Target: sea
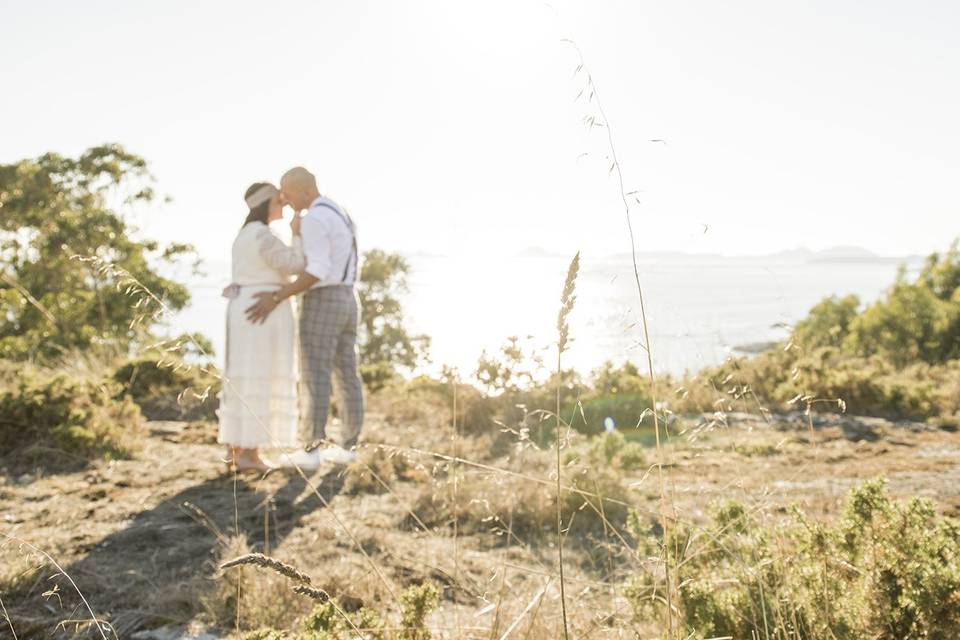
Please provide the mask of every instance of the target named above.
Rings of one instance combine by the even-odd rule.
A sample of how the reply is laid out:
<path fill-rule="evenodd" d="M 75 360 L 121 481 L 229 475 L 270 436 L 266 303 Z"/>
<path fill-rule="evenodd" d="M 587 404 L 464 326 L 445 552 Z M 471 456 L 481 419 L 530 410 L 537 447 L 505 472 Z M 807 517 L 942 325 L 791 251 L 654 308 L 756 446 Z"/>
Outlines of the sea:
<path fill-rule="evenodd" d="M 640 291 L 655 373 L 681 374 L 717 364 L 732 356 L 752 353 L 787 336 L 791 325 L 804 317 L 810 308 L 826 296 L 855 294 L 866 304 L 876 300 L 892 284 L 902 264 L 908 273 L 917 271 L 923 261 L 918 257 L 891 258 L 877 256 L 861 249 L 839 248 L 818 252 L 799 250 L 766 256 L 736 257 L 676 253 L 638 254 L 635 268 L 630 254 L 600 256 L 582 255 L 575 288 L 576 302 L 569 317 L 571 346 L 563 355 L 563 365 L 586 373 L 608 361 L 618 364 L 631 360 L 646 372 L 648 362 Z M 410 265 L 407 291 L 401 298 L 409 331 L 431 337 L 430 357 L 419 369 L 430 374 L 445 366 L 455 367 L 464 378 L 472 376 L 482 353 L 495 354 L 513 336 L 529 351 L 543 354 L 549 366 L 555 366 L 558 315 L 561 293 L 572 256 L 533 249 L 504 257 L 414 254 L 406 256 Z M 212 340 L 218 358 L 223 359 L 225 302 L 219 292 L 230 281 L 227 262 L 207 261 L 203 275 L 190 279 L 192 303 L 172 320 L 172 331 L 200 331 Z"/>

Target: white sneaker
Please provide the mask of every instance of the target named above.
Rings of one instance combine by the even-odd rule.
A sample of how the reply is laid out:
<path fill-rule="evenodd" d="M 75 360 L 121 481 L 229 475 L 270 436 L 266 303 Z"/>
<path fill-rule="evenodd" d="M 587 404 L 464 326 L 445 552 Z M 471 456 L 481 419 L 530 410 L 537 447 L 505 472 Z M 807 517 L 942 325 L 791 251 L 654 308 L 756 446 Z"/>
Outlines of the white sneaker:
<path fill-rule="evenodd" d="M 332 446 L 324 450 L 323 455 L 323 459 L 331 462 L 335 464 L 347 465 L 355 461 L 358 457 L 356 452 L 347 450 L 338 446 Z"/>
<path fill-rule="evenodd" d="M 314 450 L 309 452 L 301 450 L 291 453 L 285 453 L 280 456 L 280 465 L 284 467 L 288 467 L 292 468 L 297 467 L 304 471 L 315 471 L 322 465 L 324 457 L 320 450 Z"/>

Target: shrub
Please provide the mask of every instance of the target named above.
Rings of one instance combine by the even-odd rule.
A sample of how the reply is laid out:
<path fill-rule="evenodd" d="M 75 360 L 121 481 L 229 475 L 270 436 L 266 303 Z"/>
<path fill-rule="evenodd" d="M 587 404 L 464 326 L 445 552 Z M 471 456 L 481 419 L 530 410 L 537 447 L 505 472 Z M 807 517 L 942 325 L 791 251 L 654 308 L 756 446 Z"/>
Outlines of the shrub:
<path fill-rule="evenodd" d="M 850 323 L 857 317 L 860 304 L 859 298 L 853 294 L 842 298 L 832 296 L 825 298 L 811 309 L 806 318 L 797 323 L 793 331 L 792 340 L 807 350 L 811 350 L 820 347 L 840 347 L 849 332 Z"/>
<path fill-rule="evenodd" d="M 401 596 L 401 622 L 402 630 L 400 634 L 401 640 L 429 640 L 433 636 L 426 625 L 426 618 L 438 604 L 439 595 L 437 589 L 428 582 L 421 585 L 408 588 Z"/>
<path fill-rule="evenodd" d="M 348 614 L 343 607 L 330 602 L 318 604 L 303 620 L 298 631 L 291 632 L 265 628 L 244 635 L 244 640 L 351 640 L 357 637 L 357 629 L 365 640 L 385 640 L 396 637 L 402 640 L 428 640 L 432 637 L 425 620 L 438 604 L 439 593 L 433 585 L 426 583 L 409 587 L 400 597 L 400 629 L 398 634 L 392 634 L 382 616 L 375 610 L 365 607 Z"/>
<path fill-rule="evenodd" d="M 358 454 L 359 458 L 344 469 L 344 493 L 354 495 L 365 493 L 381 494 L 388 491 L 392 484 L 406 474 L 412 465 L 404 453 L 392 451 L 376 445 L 361 446 Z"/>
<path fill-rule="evenodd" d="M 14 387 L 0 394 L 0 450 L 16 454 L 15 463 L 25 465 L 37 464 L 74 466 L 96 458 L 126 458 L 136 448 L 142 425 L 140 410 L 127 398 L 118 398 L 116 386 L 108 383 L 96 384 L 86 379 L 58 375 L 46 377 L 33 373 L 22 373 Z M 51 451 L 62 455 L 52 457 L 48 455 Z"/>
<path fill-rule="evenodd" d="M 960 319 L 960 306 L 949 299 L 941 300 L 928 287 L 898 280 L 883 299 L 873 304 L 851 322 L 849 335 L 844 342 L 844 347 L 851 353 L 863 356 L 880 355 L 901 366 L 920 361 L 931 363 L 942 362 L 960 356 L 960 344 L 957 340 L 956 328 Z"/>
<path fill-rule="evenodd" d="M 556 528 L 556 492 L 549 482 L 539 482 L 528 476 L 549 477 L 549 457 L 527 451 L 527 458 L 516 465 L 525 475 L 462 473 L 455 488 L 452 476 L 441 477 L 422 491 L 413 509 L 418 518 L 430 527 L 452 527 L 455 517 L 460 533 L 491 533 L 500 537 L 503 544 L 537 542 L 554 533 Z M 574 463 L 568 465 L 564 477 L 565 488 L 561 498 L 561 509 L 564 526 L 569 527 L 572 539 L 589 544 L 591 540 L 605 536 L 610 527 L 622 529 L 625 525 L 630 497 L 620 475 L 607 466 Z"/>
<path fill-rule="evenodd" d="M 123 387 L 121 393 L 129 395 L 140 407 L 143 414 L 150 420 L 216 420 L 217 396 L 221 386 L 219 376 L 208 366 L 190 365 L 178 360 L 172 361 L 146 356 L 123 363 L 114 373 L 112 378 Z"/>
<path fill-rule="evenodd" d="M 565 415 L 573 414 L 572 426 L 583 434 L 597 434 L 603 432 L 606 418 L 611 418 L 616 427 L 623 429 L 631 429 L 643 426 L 653 427 L 653 418 L 651 413 L 652 405 L 648 396 L 629 394 L 625 395 L 606 396 L 581 400 L 580 407 L 568 409 Z"/>
<path fill-rule="evenodd" d="M 716 636 L 860 640 L 918 638 L 945 640 L 960 635 L 960 523 L 937 516 L 931 502 L 915 499 L 899 504 L 888 497 L 881 481 L 870 481 L 849 492 L 843 517 L 833 525 L 812 521 L 798 513 L 794 523 L 783 527 L 766 528 L 738 502 L 714 505 L 710 524 L 698 531 L 679 523 L 670 533 L 663 550 L 675 571 L 679 610 L 687 637 L 704 638 Z M 653 578 L 646 574 L 631 581 L 626 592 L 638 617 L 651 615 Z M 650 552 L 663 543 L 635 524 L 635 533 Z"/>
<path fill-rule="evenodd" d="M 754 412 L 762 407 L 772 410 L 785 411 L 805 406 L 790 403 L 799 396 L 825 400 L 843 399 L 843 406 L 835 402 L 817 402 L 811 407 L 817 411 L 847 412 L 896 419 L 908 418 L 922 420 L 942 415 L 953 415 L 960 407 L 960 361 L 955 360 L 940 364 L 915 363 L 905 367 L 898 367 L 882 356 L 852 357 L 840 348 L 822 347 L 806 353 L 778 348 L 751 358 L 733 359 L 700 375 L 707 383 L 699 382 L 701 395 L 704 387 L 712 388 L 724 411 L 737 409 Z"/>
<path fill-rule="evenodd" d="M 379 613 L 367 607 L 363 607 L 353 613 L 348 614 L 349 622 L 344 618 L 333 603 L 328 602 L 317 605 L 301 625 L 301 632 L 293 637 L 297 640 L 346 640 L 358 637 L 353 627 L 360 630 L 364 639 L 371 640 L 387 640 L 387 626 Z M 344 611 L 341 606 L 339 611 Z"/>
<path fill-rule="evenodd" d="M 646 449 L 641 445 L 627 440 L 622 433 L 615 431 L 609 433 L 605 433 L 586 439 L 586 446 L 574 446 L 567 452 L 566 459 L 568 463 L 575 463 L 581 460 L 592 467 L 606 467 L 622 471 L 632 471 L 646 467 Z"/>

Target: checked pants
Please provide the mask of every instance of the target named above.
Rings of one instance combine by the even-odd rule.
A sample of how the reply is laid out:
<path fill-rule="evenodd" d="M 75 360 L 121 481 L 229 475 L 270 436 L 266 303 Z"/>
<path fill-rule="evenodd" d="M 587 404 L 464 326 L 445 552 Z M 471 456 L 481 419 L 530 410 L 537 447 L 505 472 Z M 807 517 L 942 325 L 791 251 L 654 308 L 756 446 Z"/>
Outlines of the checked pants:
<path fill-rule="evenodd" d="M 304 294 L 299 322 L 301 377 L 301 412 L 304 433 L 315 440 L 326 438 L 326 427 L 330 405 L 331 391 L 336 391 L 342 427 L 338 444 L 348 450 L 356 445 L 363 425 L 364 411 L 363 390 L 357 367 L 357 328 L 359 317 L 359 306 L 352 285 L 323 287 L 311 289 Z"/>

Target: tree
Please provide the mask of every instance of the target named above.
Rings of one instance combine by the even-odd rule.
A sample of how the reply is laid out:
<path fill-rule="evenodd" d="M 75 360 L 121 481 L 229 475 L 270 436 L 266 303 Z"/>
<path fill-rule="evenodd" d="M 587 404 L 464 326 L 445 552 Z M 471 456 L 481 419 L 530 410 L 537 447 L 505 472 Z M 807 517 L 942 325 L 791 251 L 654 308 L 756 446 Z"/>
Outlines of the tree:
<path fill-rule="evenodd" d="M 960 288 L 960 239 L 955 239 L 945 254 L 935 253 L 928 256 L 918 278 L 918 282 L 930 289 L 939 299 L 947 301 L 954 297 L 956 293 Z"/>
<path fill-rule="evenodd" d="M 859 356 L 881 355 L 896 365 L 903 366 L 919 361 L 930 363 L 939 363 L 960 356 L 960 346 L 957 342 L 955 330 L 960 316 L 960 307 L 950 301 L 941 300 L 928 287 L 921 284 L 907 282 L 901 275 L 884 298 L 871 305 L 850 323 L 850 332 L 843 344 L 847 351 Z"/>
<path fill-rule="evenodd" d="M 405 325 L 400 296 L 408 292 L 407 279 L 410 269 L 409 263 L 400 255 L 379 249 L 373 249 L 364 253 L 358 290 L 361 307 L 360 342 L 360 368 L 363 379 L 372 389 L 381 387 L 400 370 L 412 370 L 426 356 L 430 341 L 429 337 L 424 335 L 411 335 Z"/>
<path fill-rule="evenodd" d="M 153 201 L 146 161 L 115 144 L 90 148 L 75 159 L 53 153 L 0 166 L 0 290 L 0 357 L 18 359 L 56 356 L 66 350 L 108 347 L 124 351 L 148 336 L 158 304 L 153 299 L 140 302 L 128 295 L 132 276 L 173 311 L 182 309 L 190 299 L 186 287 L 161 276 L 157 266 L 175 261 L 192 248 L 181 244 L 162 247 L 156 242 L 136 239 L 124 218 L 114 206 Z"/>
<path fill-rule="evenodd" d="M 835 296 L 825 298 L 811 309 L 806 318 L 796 324 L 793 334 L 793 341 L 805 349 L 811 351 L 820 347 L 840 347 L 848 333 L 851 322 L 857 317 L 860 304 L 859 298 L 854 295 L 849 295 L 842 298 Z"/>

